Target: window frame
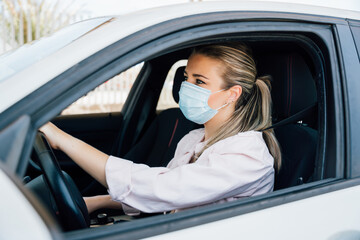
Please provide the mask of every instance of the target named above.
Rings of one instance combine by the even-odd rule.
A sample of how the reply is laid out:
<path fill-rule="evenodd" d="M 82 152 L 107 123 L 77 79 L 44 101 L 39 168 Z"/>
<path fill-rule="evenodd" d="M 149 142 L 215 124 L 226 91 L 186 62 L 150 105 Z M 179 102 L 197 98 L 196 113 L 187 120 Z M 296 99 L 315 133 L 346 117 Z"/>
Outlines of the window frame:
<path fill-rule="evenodd" d="M 344 99 L 343 98 L 345 122 L 345 129 L 346 153 L 345 161 L 346 166 L 345 173 L 347 178 L 356 178 L 360 177 L 360 148 L 358 147 L 360 143 L 360 139 L 356 133 L 360 132 L 360 127 L 357 120 L 360 119 L 360 111 L 358 111 L 357 103 L 360 102 L 360 95 L 358 94 L 360 89 L 360 83 L 357 78 L 360 74 L 359 59 L 358 53 L 350 26 L 347 21 L 342 24 L 338 24 L 334 25 L 334 37 L 336 41 L 336 47 L 339 63 L 339 74 L 341 75 L 342 83 L 341 81 L 342 86 Z"/>

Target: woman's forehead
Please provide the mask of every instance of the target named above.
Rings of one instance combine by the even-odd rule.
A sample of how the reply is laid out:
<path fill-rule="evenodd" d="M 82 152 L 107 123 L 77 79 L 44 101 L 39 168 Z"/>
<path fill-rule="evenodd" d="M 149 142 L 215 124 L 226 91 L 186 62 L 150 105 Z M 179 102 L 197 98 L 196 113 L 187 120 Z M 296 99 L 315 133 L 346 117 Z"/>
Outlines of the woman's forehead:
<path fill-rule="evenodd" d="M 199 54 L 195 54 L 191 56 L 190 55 L 185 71 L 189 74 L 199 74 L 204 75 L 202 74 L 213 75 L 219 75 L 220 77 L 222 70 L 223 72 L 223 64 L 220 60 L 210 57 Z"/>

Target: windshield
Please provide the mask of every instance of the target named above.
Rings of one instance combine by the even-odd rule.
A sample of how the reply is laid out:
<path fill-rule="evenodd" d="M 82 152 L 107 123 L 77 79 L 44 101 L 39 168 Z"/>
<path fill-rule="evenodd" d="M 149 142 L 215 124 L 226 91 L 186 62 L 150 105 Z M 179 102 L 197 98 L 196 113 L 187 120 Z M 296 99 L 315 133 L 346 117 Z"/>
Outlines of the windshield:
<path fill-rule="evenodd" d="M 0 83 L 14 74 L 20 71 L 46 57 L 52 54 L 70 43 L 101 25 L 111 20 L 111 18 L 107 17 L 102 17 L 79 22 L 71 25 L 64 28 L 49 36 L 22 46 L 22 47 L 6 53 L 0 56 Z"/>

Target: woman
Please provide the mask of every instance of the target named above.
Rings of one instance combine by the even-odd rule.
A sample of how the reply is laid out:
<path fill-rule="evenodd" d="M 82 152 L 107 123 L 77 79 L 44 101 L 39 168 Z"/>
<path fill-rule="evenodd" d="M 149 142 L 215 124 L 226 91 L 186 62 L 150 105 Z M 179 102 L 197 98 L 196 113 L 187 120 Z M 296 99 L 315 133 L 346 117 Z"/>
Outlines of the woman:
<path fill-rule="evenodd" d="M 256 66 L 248 48 L 239 43 L 199 46 L 193 50 L 184 73 L 185 81 L 181 84 L 179 105 L 186 118 L 199 124 L 204 124 L 204 128 L 191 131 L 179 142 L 174 157 L 166 167 L 151 168 L 143 164 L 136 164 L 130 161 L 105 154 L 62 131 L 50 123 L 40 128 L 45 134 L 53 148 L 62 150 L 81 167 L 108 189 L 110 195 L 85 198 L 89 212 L 102 208 L 121 208 L 128 214 L 143 212 L 162 212 L 189 208 L 197 206 L 267 193 L 273 190 L 274 172 L 280 168 L 281 158 L 279 146 L 272 130 L 267 128 L 271 125 L 271 106 L 270 85 L 268 77 L 257 77 Z"/>

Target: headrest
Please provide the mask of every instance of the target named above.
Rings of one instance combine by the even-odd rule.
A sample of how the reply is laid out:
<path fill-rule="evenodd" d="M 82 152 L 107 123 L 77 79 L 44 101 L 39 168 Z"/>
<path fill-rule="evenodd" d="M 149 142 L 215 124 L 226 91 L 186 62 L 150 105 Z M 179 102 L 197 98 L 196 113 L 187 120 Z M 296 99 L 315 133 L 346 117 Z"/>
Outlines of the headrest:
<path fill-rule="evenodd" d="M 272 55 L 258 56 L 257 59 L 258 75 L 272 75 L 272 89 L 273 111 L 273 121 L 275 122 L 293 115 L 317 102 L 317 94 L 315 82 L 308 65 L 300 54 L 293 52 L 295 53 L 271 54 Z"/>
<path fill-rule="evenodd" d="M 181 85 L 181 84 L 184 80 L 184 76 L 185 66 L 181 67 L 179 67 L 176 71 L 174 78 L 173 87 L 173 97 L 176 103 L 180 102 L 179 101 L 179 93 Z"/>

